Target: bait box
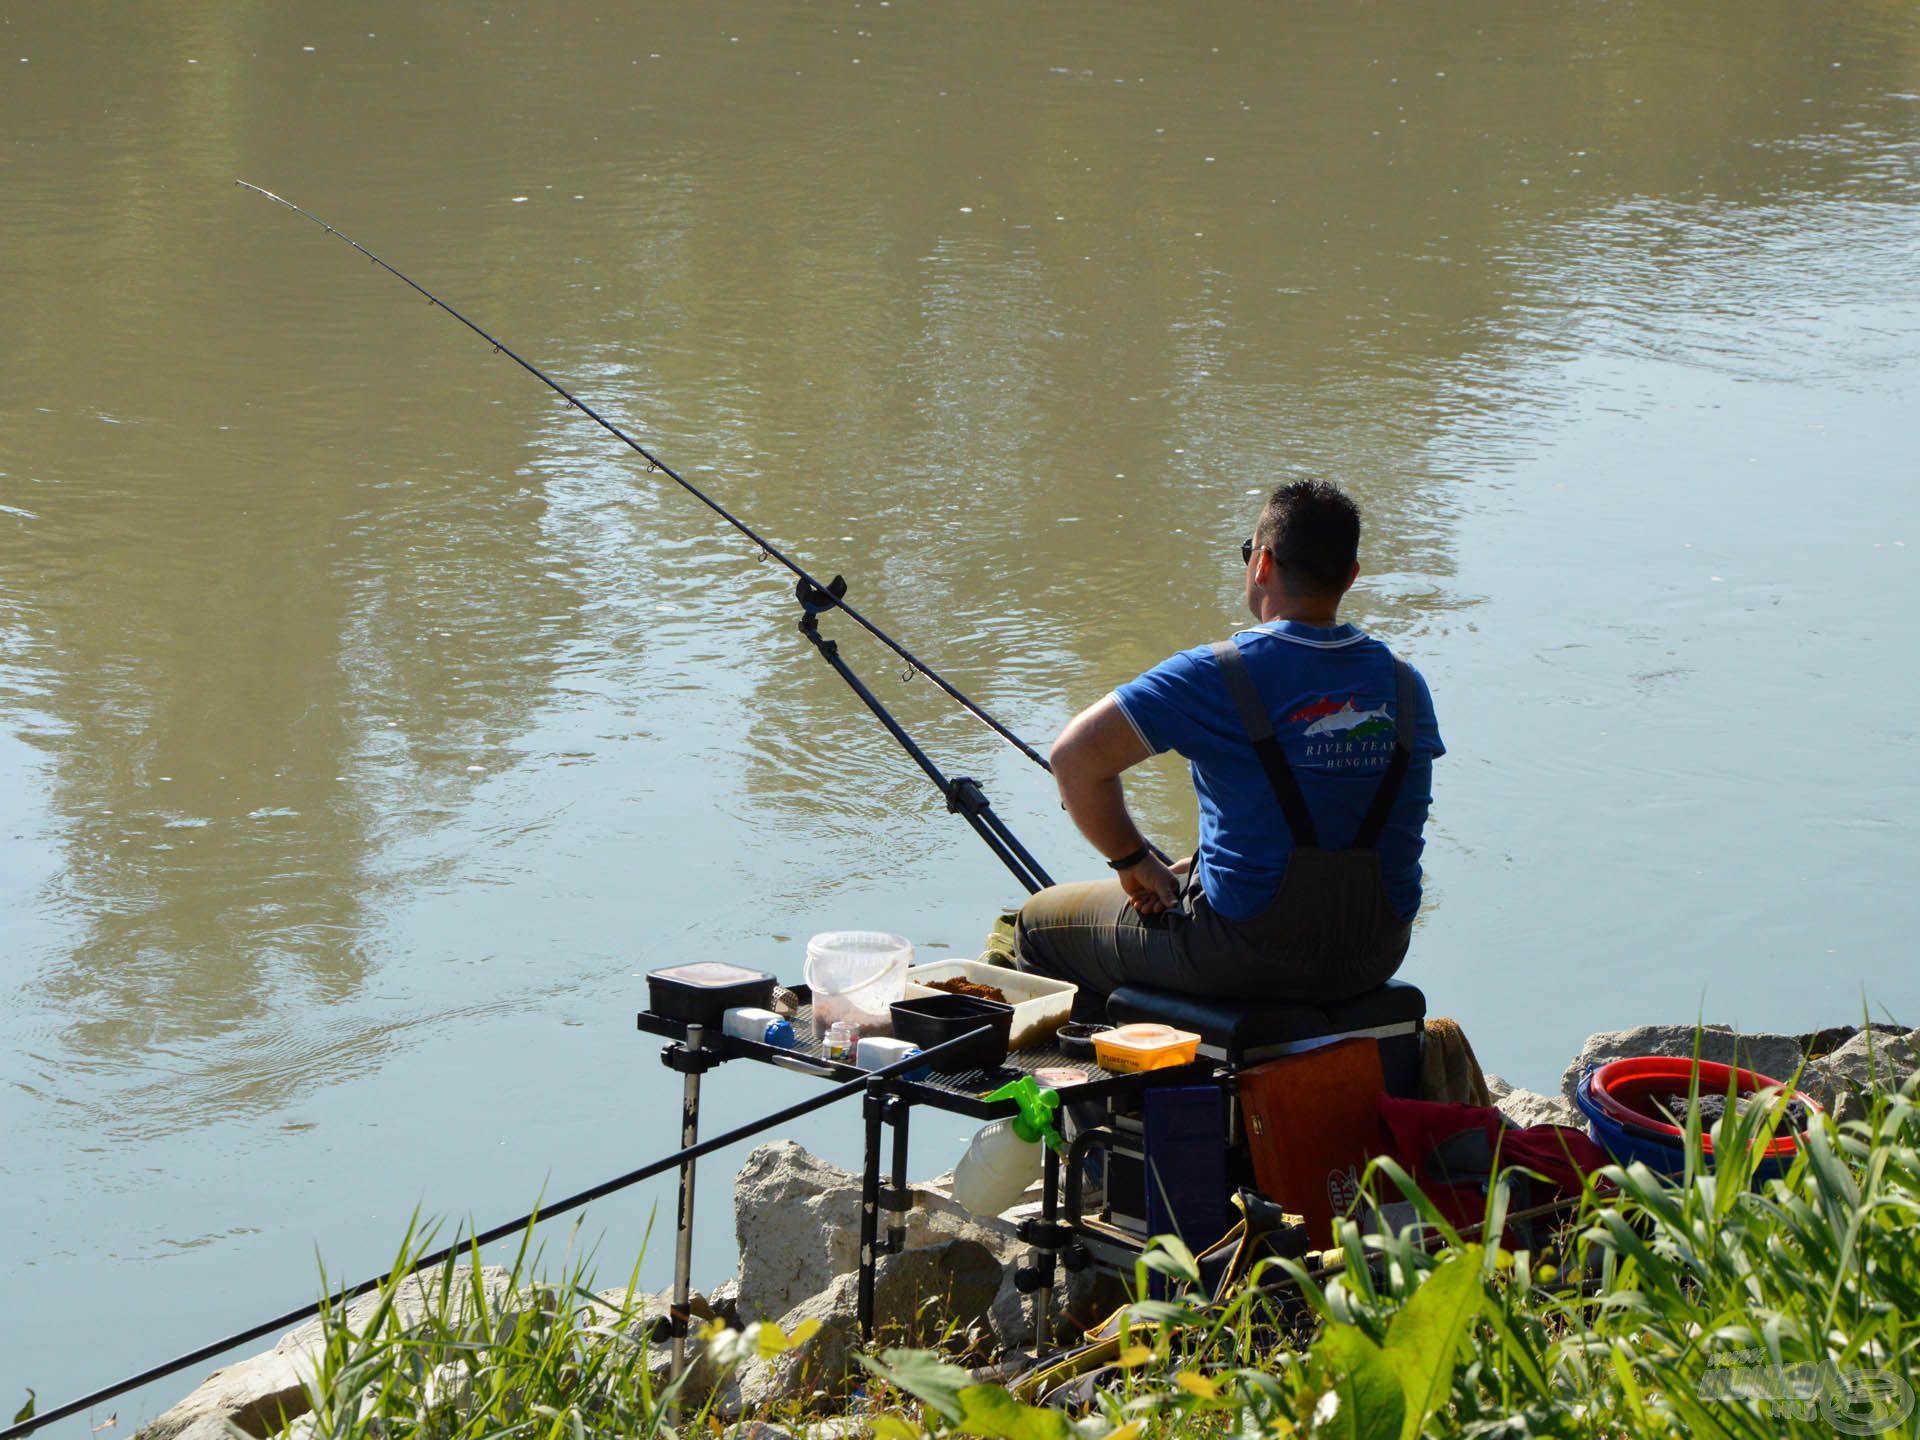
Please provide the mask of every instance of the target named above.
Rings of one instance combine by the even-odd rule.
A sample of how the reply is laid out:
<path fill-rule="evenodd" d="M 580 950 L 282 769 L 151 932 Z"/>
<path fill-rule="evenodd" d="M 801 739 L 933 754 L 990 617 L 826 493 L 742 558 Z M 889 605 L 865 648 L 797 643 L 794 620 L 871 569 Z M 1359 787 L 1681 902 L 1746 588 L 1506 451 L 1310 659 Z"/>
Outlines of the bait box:
<path fill-rule="evenodd" d="M 1008 1037 L 1015 1007 L 972 996 L 934 992 L 924 998 L 906 999 L 893 1003 L 891 1010 L 894 1037 L 924 1050 L 962 1036 L 984 1024 L 991 1027 L 991 1033 L 938 1059 L 936 1069 L 949 1072 L 996 1068 L 1004 1063 L 1008 1048 Z"/>
<path fill-rule="evenodd" d="M 1018 1051 L 1046 1045 L 1069 1018 L 1078 987 L 1072 983 L 969 960 L 948 960 L 912 966 L 906 973 L 905 999 L 923 999 L 948 993 L 929 988 L 929 982 L 959 979 L 1000 989 L 1013 1011 L 1008 1038 L 1008 1049 Z"/>
<path fill-rule="evenodd" d="M 649 1011 L 663 1018 L 719 1028 L 726 1010 L 741 1007 L 767 1008 L 776 982 L 773 975 L 718 961 L 700 961 L 652 971 L 647 975 Z"/>
<path fill-rule="evenodd" d="M 1101 1069 L 1117 1073 L 1136 1073 L 1186 1065 L 1194 1060 L 1201 1037 L 1198 1033 L 1154 1023 L 1133 1023 L 1096 1034 L 1093 1038 L 1097 1062 Z"/>

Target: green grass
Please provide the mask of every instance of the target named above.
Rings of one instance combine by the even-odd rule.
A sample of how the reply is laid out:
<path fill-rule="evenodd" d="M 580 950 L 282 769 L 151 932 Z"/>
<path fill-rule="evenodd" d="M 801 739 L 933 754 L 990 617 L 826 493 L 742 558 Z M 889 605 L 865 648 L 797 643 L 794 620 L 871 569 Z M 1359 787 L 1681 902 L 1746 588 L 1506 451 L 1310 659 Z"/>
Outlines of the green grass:
<path fill-rule="evenodd" d="M 1878 1099 L 1864 1121 L 1818 1121 L 1783 1179 L 1753 1181 L 1748 1153 L 1779 1121 L 1778 1107 L 1727 1115 L 1711 1133 L 1719 1170 L 1705 1167 L 1697 1111 L 1690 1112 L 1687 1172 L 1669 1179 L 1637 1165 L 1603 1171 L 1550 1256 L 1516 1252 L 1456 1235 L 1391 1162 L 1376 1163 L 1373 1188 L 1414 1201 L 1422 1224 L 1384 1237 L 1343 1226 L 1341 1268 L 1311 1272 L 1294 1262 L 1264 1262 L 1255 1283 L 1221 1305 L 1199 1300 L 1193 1258 L 1176 1242 L 1160 1242 L 1142 1264 L 1176 1278 L 1174 1299 L 1135 1301 L 1115 1362 L 1078 1411 L 1027 1403 L 928 1352 L 894 1350 L 873 1358 L 858 1408 L 879 1440 L 962 1435 L 1021 1440 L 1141 1440 L 1161 1436 L 1309 1436 L 1340 1440 L 1410 1440 L 1416 1436 L 1765 1437 L 1916 1433 L 1910 1398 L 1920 1358 L 1920 1116 L 1914 1084 Z M 560 1282 L 537 1282 L 524 1244 L 504 1297 L 480 1286 L 477 1261 L 430 1272 L 426 1315 L 401 1325 L 391 1302 L 363 1324 L 330 1314 L 309 1423 L 328 1440 L 724 1434 L 694 1393 L 665 1383 L 636 1298 L 612 1305 L 595 1298 L 579 1265 Z M 710 1334 L 694 1386 L 791 1342 L 773 1326 Z M 1500 1235 L 1508 1199 L 1504 1182 L 1490 1194 L 1484 1236 Z"/>
<path fill-rule="evenodd" d="M 488 1287 L 478 1253 L 383 1287 L 372 1314 L 355 1319 L 343 1306 L 322 1311 L 323 1335 L 314 1383 L 307 1387 L 312 1411 L 299 1428 L 317 1437 L 419 1436 L 424 1440 L 477 1440 L 484 1436 L 579 1436 L 590 1432 L 641 1437 L 659 1434 L 677 1396 L 673 1385 L 661 1386 L 649 1365 L 646 1318 L 631 1284 L 625 1302 L 609 1304 L 592 1294 L 584 1262 L 576 1262 L 559 1281 L 537 1280 L 529 1229 L 501 1287 Z M 397 1259 L 397 1272 L 429 1243 L 410 1232 Z M 403 1313 L 404 1299 L 414 1300 L 418 1313 Z"/>
<path fill-rule="evenodd" d="M 996 1393 L 899 1354 L 884 1361 L 898 1389 L 925 1402 L 916 1424 L 881 1422 L 876 1432 L 900 1440 L 923 1431 L 1058 1440 L 1099 1435 L 1302 1435 L 1392 1440 L 1421 1436 L 1763 1437 L 1914 1433 L 1913 1388 L 1920 1364 L 1920 1117 L 1913 1088 L 1879 1100 L 1865 1122 L 1817 1124 L 1784 1178 L 1754 1183 L 1749 1149 L 1772 1135 L 1779 1107 L 1729 1115 L 1711 1132 L 1720 1170 L 1705 1168 L 1697 1108 L 1690 1107 L 1688 1167 L 1671 1180 L 1639 1165 L 1606 1169 L 1584 1193 L 1562 1250 L 1550 1259 L 1460 1239 L 1391 1162 L 1377 1162 L 1375 1177 L 1417 1204 L 1433 1249 L 1412 1229 L 1380 1238 L 1343 1226 L 1344 1269 L 1322 1284 L 1294 1261 L 1274 1264 L 1304 1297 L 1315 1331 L 1304 1351 L 1285 1343 L 1300 1330 L 1268 1297 L 1250 1293 L 1219 1307 L 1183 1301 L 1137 1303 L 1125 1370 L 1079 1423 L 1006 1405 Z M 1155 1266 L 1192 1279 L 1192 1259 L 1177 1245 L 1162 1245 Z M 1502 1184 L 1490 1197 L 1484 1235 L 1501 1234 L 1508 1193 Z"/>

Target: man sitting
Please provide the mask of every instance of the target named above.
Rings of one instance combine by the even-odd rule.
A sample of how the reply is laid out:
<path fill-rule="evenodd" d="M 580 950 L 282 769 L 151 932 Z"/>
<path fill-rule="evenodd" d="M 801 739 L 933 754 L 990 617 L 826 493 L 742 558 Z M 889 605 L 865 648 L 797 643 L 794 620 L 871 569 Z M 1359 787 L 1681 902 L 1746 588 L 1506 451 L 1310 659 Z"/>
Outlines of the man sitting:
<path fill-rule="evenodd" d="M 1324 482 L 1302 481 L 1275 489 L 1242 551 L 1252 626 L 1227 641 L 1178 653 L 1074 717 L 1051 748 L 1051 763 L 1066 811 L 1118 874 L 1117 880 L 1053 886 L 1033 896 L 1020 911 L 1016 931 L 1019 968 L 1079 984 L 1079 1016 L 1103 1016 L 1105 996 L 1123 985 L 1141 984 L 1208 997 L 1279 1003 L 1332 1003 L 1384 984 L 1402 962 L 1420 899 L 1422 831 L 1430 806 L 1432 760 L 1444 752 L 1426 683 L 1379 641 L 1337 618 L 1338 606 L 1358 574 L 1359 510 L 1342 491 Z M 1169 748 L 1188 758 L 1199 802 L 1199 848 L 1194 859 L 1168 866 L 1149 847 L 1126 810 L 1120 777 L 1130 766 Z"/>

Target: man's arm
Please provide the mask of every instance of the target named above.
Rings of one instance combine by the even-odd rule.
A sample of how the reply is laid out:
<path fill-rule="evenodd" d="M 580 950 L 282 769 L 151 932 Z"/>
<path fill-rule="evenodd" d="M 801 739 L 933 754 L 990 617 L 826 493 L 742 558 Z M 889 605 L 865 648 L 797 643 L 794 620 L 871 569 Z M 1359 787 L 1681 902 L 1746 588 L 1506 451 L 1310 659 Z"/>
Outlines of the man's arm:
<path fill-rule="evenodd" d="M 1049 758 L 1064 807 L 1088 841 L 1109 861 L 1141 849 L 1147 843 L 1127 811 L 1119 775 L 1152 753 L 1110 694 L 1072 719 L 1052 746 Z M 1157 856 L 1150 854 L 1118 875 L 1132 905 L 1143 915 L 1169 911 L 1177 902 L 1180 888 L 1177 878 Z"/>

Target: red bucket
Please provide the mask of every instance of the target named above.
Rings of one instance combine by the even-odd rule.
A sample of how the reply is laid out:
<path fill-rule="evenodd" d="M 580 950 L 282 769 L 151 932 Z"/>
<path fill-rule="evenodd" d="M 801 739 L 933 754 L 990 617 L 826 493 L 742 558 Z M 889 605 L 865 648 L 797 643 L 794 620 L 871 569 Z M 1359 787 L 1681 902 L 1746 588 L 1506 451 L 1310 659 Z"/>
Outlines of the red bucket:
<path fill-rule="evenodd" d="M 1658 1102 L 1668 1100 L 1676 1112 L 1684 1111 L 1696 1074 L 1699 1094 L 1726 1094 L 1730 1080 L 1736 1094 L 1747 1095 L 1768 1088 L 1780 1088 L 1782 1083 L 1747 1069 L 1687 1058 L 1646 1056 L 1616 1060 L 1600 1066 L 1593 1074 L 1590 1092 L 1596 1104 L 1613 1119 L 1656 1133 L 1681 1138 L 1685 1131 L 1666 1117 Z M 1798 1149 L 1792 1134 L 1777 1134 L 1761 1154 L 1766 1158 L 1791 1159 Z M 1792 1095 L 1814 1113 L 1822 1110 L 1816 1101 L 1797 1090 Z M 1712 1134 L 1702 1133 L 1705 1152 L 1712 1153 Z"/>

